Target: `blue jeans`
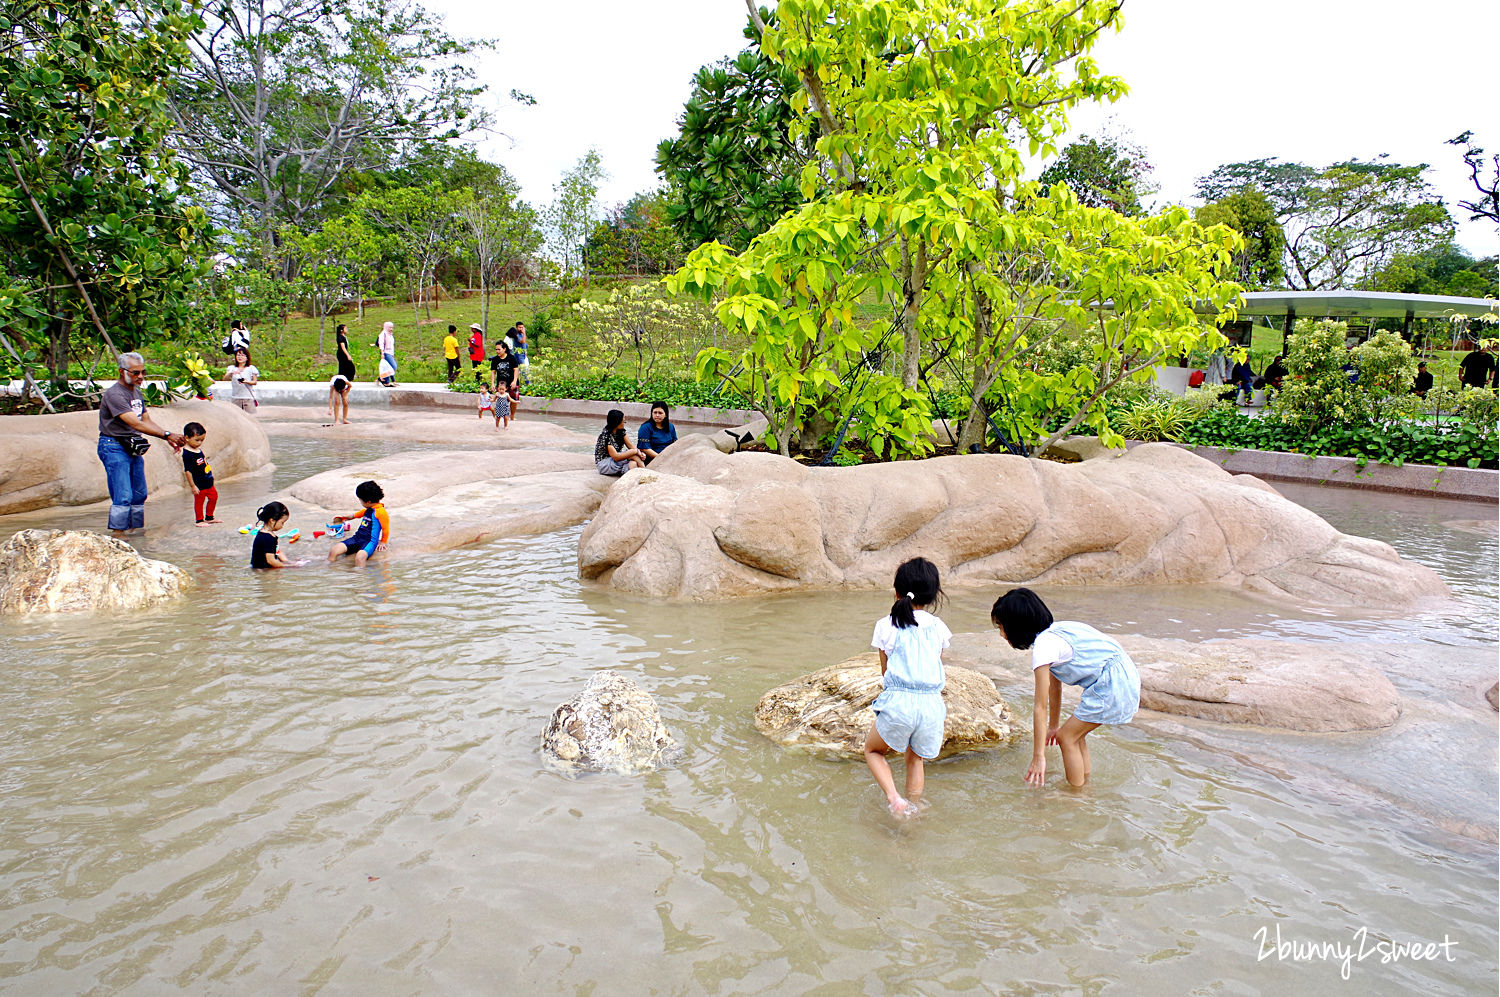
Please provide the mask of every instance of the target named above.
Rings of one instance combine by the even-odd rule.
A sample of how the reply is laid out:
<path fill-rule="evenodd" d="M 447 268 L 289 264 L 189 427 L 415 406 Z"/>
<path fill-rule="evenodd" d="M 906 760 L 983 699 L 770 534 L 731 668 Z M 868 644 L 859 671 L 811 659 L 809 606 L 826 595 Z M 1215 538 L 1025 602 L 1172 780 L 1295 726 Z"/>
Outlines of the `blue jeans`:
<path fill-rule="evenodd" d="M 148 493 L 144 457 L 132 457 L 117 438 L 100 435 L 96 451 L 105 469 L 111 502 L 107 528 L 113 530 L 144 528 L 144 506 Z"/>

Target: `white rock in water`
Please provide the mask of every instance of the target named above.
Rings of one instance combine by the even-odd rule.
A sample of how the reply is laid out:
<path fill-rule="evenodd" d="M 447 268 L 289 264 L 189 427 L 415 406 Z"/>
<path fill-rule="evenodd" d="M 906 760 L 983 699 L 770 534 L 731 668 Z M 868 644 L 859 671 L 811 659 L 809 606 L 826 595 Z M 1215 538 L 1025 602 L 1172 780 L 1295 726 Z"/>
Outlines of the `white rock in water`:
<path fill-rule="evenodd" d="M 21 530 L 0 547 L 0 614 L 71 612 L 142 608 L 177 596 L 191 583 L 188 575 L 174 565 L 142 557 L 132 546 L 118 539 L 86 531 L 39 530 Z"/>
<path fill-rule="evenodd" d="M 542 736 L 541 748 L 544 758 L 557 767 L 631 774 L 652 770 L 672 761 L 681 749 L 663 725 L 655 700 L 633 681 L 611 671 L 596 673 L 577 696 L 555 709 Z"/>

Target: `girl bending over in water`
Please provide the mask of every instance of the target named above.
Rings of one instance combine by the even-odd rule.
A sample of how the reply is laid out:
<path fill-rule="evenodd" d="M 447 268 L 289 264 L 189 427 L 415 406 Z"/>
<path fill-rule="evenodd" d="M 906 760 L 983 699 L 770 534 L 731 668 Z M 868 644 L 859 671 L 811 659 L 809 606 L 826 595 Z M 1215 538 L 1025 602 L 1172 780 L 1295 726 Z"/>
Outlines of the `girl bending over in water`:
<path fill-rule="evenodd" d="M 1085 786 L 1091 770 L 1086 736 L 1102 724 L 1128 724 L 1140 706 L 1140 679 L 1132 660 L 1116 640 L 1083 623 L 1054 621 L 1050 611 L 1039 597 L 1029 589 L 1011 589 L 993 604 L 991 618 L 1013 648 L 1031 650 L 1035 686 L 1033 758 L 1024 779 L 1029 784 L 1042 785 L 1046 771 L 1045 747 L 1056 744 L 1061 750 L 1065 776 L 1070 786 Z M 1084 692 L 1071 717 L 1059 727 L 1061 684 L 1080 686 Z"/>

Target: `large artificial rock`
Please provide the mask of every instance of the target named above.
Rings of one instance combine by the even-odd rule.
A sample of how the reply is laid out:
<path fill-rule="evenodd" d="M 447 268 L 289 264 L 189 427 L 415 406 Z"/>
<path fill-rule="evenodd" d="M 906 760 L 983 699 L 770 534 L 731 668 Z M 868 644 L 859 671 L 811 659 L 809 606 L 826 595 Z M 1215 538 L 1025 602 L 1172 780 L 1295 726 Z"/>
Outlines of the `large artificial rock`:
<path fill-rule="evenodd" d="M 142 608 L 178 596 L 190 583 L 187 574 L 167 562 L 143 558 L 128 544 L 116 538 L 89 532 L 29 529 L 18 532 L 0 547 L 0 614 L 50 613 Z"/>
<path fill-rule="evenodd" d="M 1315 643 L 1261 639 L 1222 639 L 1200 643 L 1125 635 L 1117 638 L 1136 664 L 1141 678 L 1141 705 L 1145 709 L 1227 723 L 1248 724 L 1311 732 L 1359 731 L 1386 728 L 1395 723 L 1401 712 L 1399 696 L 1389 679 L 1373 665 L 1389 661 L 1394 668 L 1404 651 L 1377 644 Z M 997 633 L 955 635 L 944 657 L 1029 688 L 1031 682 L 1030 651 L 1015 650 Z"/>
<path fill-rule="evenodd" d="M 864 741 L 875 717 L 870 707 L 883 688 L 877 653 L 869 652 L 806 675 L 767 692 L 755 706 L 754 723 L 762 734 L 781 745 L 832 753 L 845 757 L 862 758 Z M 1015 726 L 1009 709 L 989 678 L 969 668 L 945 666 L 946 684 L 943 695 L 947 709 L 943 746 L 939 757 L 1002 746 L 1014 740 L 1022 731 Z"/>
<path fill-rule="evenodd" d="M 0 419 L 0 515 L 56 506 L 84 505 L 109 499 L 105 471 L 97 455 L 98 414 L 95 410 L 51 415 L 6 416 Z M 149 410 L 150 418 L 165 429 L 178 432 L 187 422 L 199 422 L 208 431 L 204 449 L 218 480 L 267 468 L 271 455 L 268 440 L 255 419 L 231 404 L 189 400 Z M 152 497 L 186 490 L 181 458 L 164 441 L 154 440 L 145 458 L 147 484 Z"/>
<path fill-rule="evenodd" d="M 333 515 L 349 515 L 360 509 L 353 490 L 363 480 L 376 480 L 382 488 L 391 520 L 392 540 L 388 555 L 445 550 L 504 537 L 544 533 L 581 523 L 595 513 L 604 493 L 619 479 L 599 474 L 590 454 L 547 450 L 483 450 L 475 451 L 428 451 L 399 454 L 328 471 L 297 482 L 288 490 L 295 524 L 324 522 Z"/>
<path fill-rule="evenodd" d="M 611 671 L 595 673 L 578 696 L 559 706 L 551 716 L 540 741 L 543 757 L 552 765 L 569 770 L 588 770 L 630 774 L 652 770 L 672 761 L 680 749 L 664 726 L 654 699 L 632 680 Z"/>
<path fill-rule="evenodd" d="M 1344 534 L 1255 479 L 1230 474 L 1203 458 L 1168 444 L 1149 444 L 1068 464 L 1008 455 L 969 455 L 843 468 L 806 466 L 771 453 L 721 453 L 706 436 L 682 439 L 646 469 L 631 470 L 613 488 L 579 541 L 579 575 L 651 598 L 704 599 L 813 588 L 886 588 L 900 563 L 919 554 L 936 563 L 946 584 L 1213 584 L 1301 602 L 1393 606 L 1448 594 L 1446 586 L 1433 570 L 1403 559 L 1384 543 Z"/>

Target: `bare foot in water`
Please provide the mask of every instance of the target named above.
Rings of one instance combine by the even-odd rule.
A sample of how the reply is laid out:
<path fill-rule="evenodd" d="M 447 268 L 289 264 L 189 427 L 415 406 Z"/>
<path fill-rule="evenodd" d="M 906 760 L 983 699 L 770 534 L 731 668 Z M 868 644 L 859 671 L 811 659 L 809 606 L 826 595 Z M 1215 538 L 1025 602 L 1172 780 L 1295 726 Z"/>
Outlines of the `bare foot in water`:
<path fill-rule="evenodd" d="M 888 802 L 888 807 L 893 815 L 899 817 L 908 817 L 915 814 L 915 808 L 911 802 L 899 796 Z"/>

